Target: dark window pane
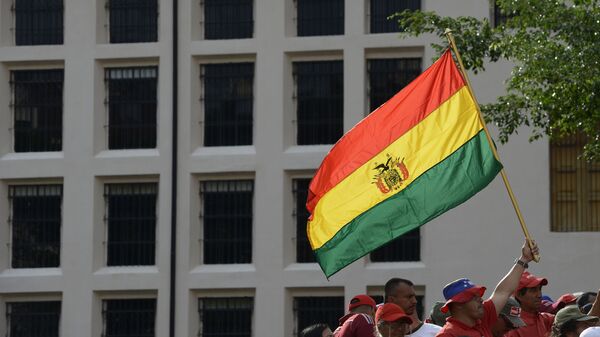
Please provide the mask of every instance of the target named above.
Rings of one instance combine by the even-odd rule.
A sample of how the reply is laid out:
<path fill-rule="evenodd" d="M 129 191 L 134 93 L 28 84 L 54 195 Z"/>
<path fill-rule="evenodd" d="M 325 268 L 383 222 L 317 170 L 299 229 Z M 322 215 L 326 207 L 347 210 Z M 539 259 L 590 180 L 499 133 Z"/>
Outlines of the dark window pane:
<path fill-rule="evenodd" d="M 207 181 L 201 182 L 200 193 L 203 212 L 201 216 L 203 225 L 203 260 L 205 264 L 220 264 L 251 263 L 252 259 L 253 181 L 249 180 L 242 180 L 238 181 Z"/>
<path fill-rule="evenodd" d="M 370 255 L 371 262 L 383 262 L 406 261 L 420 261 L 420 229 L 418 228 L 404 234 L 382 247 L 374 251 Z"/>
<path fill-rule="evenodd" d="M 158 0 L 109 0 L 107 5 L 109 12 L 109 19 L 110 43 L 121 43 L 152 42 L 157 41 L 158 4 Z"/>
<path fill-rule="evenodd" d="M 297 145 L 333 144 L 342 136 L 343 130 L 343 61 L 318 61 L 314 62 L 293 62 L 296 90 L 297 116 Z"/>
<path fill-rule="evenodd" d="M 106 220 L 108 228 L 107 253 L 107 266 L 137 265 L 155 265 L 156 212 L 157 188 L 156 183 L 139 183 L 137 184 L 105 184 L 105 196 L 107 204 L 107 215 Z"/>
<path fill-rule="evenodd" d="M 344 35 L 344 0 L 297 0 L 297 36 L 334 35 Z"/>
<path fill-rule="evenodd" d="M 369 59 L 367 65 L 369 80 L 369 95 L 370 111 L 373 111 L 392 97 L 399 91 L 417 77 L 421 72 L 421 58 L 406 58 L 404 59 Z"/>
<path fill-rule="evenodd" d="M 62 198 L 62 185 L 23 185 L 23 186 L 9 186 L 9 197 L 12 208 L 11 226 L 12 230 L 12 268 L 31 268 L 58 267 L 60 263 L 61 208 Z"/>
<path fill-rule="evenodd" d="M 231 39 L 252 38 L 253 32 L 253 0 L 204 0 L 204 19 L 205 39 Z"/>
<path fill-rule="evenodd" d="M 204 122 L 204 146 L 223 146 L 252 145 L 253 111 L 253 97 L 254 63 L 228 63 L 226 64 L 207 64 L 201 66 L 203 89 L 203 97 L 205 117 Z"/>
<path fill-rule="evenodd" d="M 317 262 L 307 237 L 307 223 L 309 215 L 308 211 L 306 208 L 306 204 L 308 193 L 308 189 L 311 179 L 293 179 L 293 191 L 295 203 L 294 214 L 296 222 L 296 261 L 300 263 L 310 263 Z"/>
<path fill-rule="evenodd" d="M 59 337 L 59 327 L 61 308 L 61 301 L 44 301 L 42 302 L 8 302 L 6 305 L 6 313 L 8 333 L 7 334 L 8 337 Z"/>
<path fill-rule="evenodd" d="M 252 319 L 254 302 L 252 297 L 240 297 L 238 298 L 199 298 L 198 303 L 201 328 L 200 326 L 199 337 L 248 337 L 252 336 Z"/>
<path fill-rule="evenodd" d="M 370 33 L 401 32 L 396 19 L 388 20 L 387 18 L 395 13 L 403 11 L 407 9 L 412 10 L 419 10 L 421 7 L 421 0 L 370 0 Z"/>
<path fill-rule="evenodd" d="M 507 20 L 514 16 L 516 14 L 512 13 L 504 13 L 504 12 L 494 1 L 494 12 L 493 23 L 494 27 L 505 24 Z"/>
<path fill-rule="evenodd" d="M 334 297 L 294 297 L 294 303 L 295 335 L 296 335 L 305 328 L 311 325 L 319 323 L 327 323 L 332 330 L 338 326 L 338 319 L 344 315 L 344 296 L 336 296 Z"/>
<path fill-rule="evenodd" d="M 13 92 L 14 130 L 15 152 L 61 151 L 62 147 L 62 123 L 63 101 L 63 69 L 53 69 L 51 70 L 20 70 L 11 72 L 11 85 Z"/>
<path fill-rule="evenodd" d="M 117 300 L 103 300 L 103 309 L 104 331 L 102 336 L 107 337 L 153 337 L 155 334 L 156 299 L 119 299 Z"/>
<path fill-rule="evenodd" d="M 156 148 L 157 120 L 157 67 L 134 67 L 132 68 L 106 68 L 105 74 L 108 96 L 108 108 L 109 120 L 108 131 L 109 149 L 127 149 Z"/>
<path fill-rule="evenodd" d="M 38 45 L 63 44 L 63 0 L 16 0 L 14 6 L 14 11 L 16 27 L 15 30 L 15 42 L 17 46 L 26 45 Z"/>

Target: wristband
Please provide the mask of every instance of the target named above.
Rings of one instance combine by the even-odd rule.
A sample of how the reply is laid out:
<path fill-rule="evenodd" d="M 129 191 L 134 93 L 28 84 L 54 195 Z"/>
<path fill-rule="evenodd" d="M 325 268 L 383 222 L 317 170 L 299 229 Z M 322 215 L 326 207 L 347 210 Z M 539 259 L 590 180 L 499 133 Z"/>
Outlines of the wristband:
<path fill-rule="evenodd" d="M 527 263 L 523 261 L 518 258 L 516 259 L 515 259 L 514 263 L 520 265 L 525 269 L 529 268 L 528 267 L 528 263 Z"/>

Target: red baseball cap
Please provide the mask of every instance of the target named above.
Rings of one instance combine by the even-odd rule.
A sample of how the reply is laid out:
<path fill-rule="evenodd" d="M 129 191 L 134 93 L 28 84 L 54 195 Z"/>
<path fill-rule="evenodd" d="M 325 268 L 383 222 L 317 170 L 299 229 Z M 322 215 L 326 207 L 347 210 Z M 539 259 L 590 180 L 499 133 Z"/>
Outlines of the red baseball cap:
<path fill-rule="evenodd" d="M 473 284 L 469 279 L 463 278 L 454 281 L 446 285 L 443 289 L 443 294 L 446 300 L 445 304 L 440 308 L 440 312 L 446 313 L 448 312 L 450 303 L 465 303 L 471 300 L 475 296 L 483 297 L 483 295 L 486 291 L 486 287 L 481 286 Z"/>
<path fill-rule="evenodd" d="M 520 290 L 524 288 L 532 288 L 541 285 L 543 286 L 548 284 L 548 282 L 546 278 L 537 277 L 530 273 L 526 271 L 521 275 L 521 276 L 518 287 L 517 288 L 515 292 L 515 293 Z"/>
<path fill-rule="evenodd" d="M 561 309 L 567 305 L 572 304 L 577 300 L 577 297 L 572 294 L 568 293 L 564 294 L 558 298 L 556 302 L 554 302 L 551 306 L 554 311 L 555 312 Z"/>
<path fill-rule="evenodd" d="M 376 308 L 376 302 L 369 296 L 364 294 L 360 294 L 352 298 L 348 306 L 349 311 L 355 308 L 360 306 L 367 305 L 371 307 L 374 311 Z"/>
<path fill-rule="evenodd" d="M 405 313 L 399 306 L 393 303 L 386 303 L 378 307 L 375 317 L 376 322 L 382 320 L 386 322 L 394 322 L 400 320 L 408 324 L 412 324 L 412 318 Z"/>

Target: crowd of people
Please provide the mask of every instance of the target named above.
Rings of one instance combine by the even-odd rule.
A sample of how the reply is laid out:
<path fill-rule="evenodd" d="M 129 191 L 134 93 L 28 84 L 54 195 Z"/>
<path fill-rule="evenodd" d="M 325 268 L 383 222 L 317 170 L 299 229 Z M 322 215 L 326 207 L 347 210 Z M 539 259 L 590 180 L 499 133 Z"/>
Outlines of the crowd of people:
<path fill-rule="evenodd" d="M 338 327 L 332 330 L 325 324 L 316 324 L 302 330 L 300 337 L 449 337 L 600 337 L 600 292 L 585 292 L 563 295 L 555 301 L 542 293 L 542 287 L 548 284 L 548 279 L 531 274 L 527 270 L 529 264 L 538 253 L 537 245 L 533 242 L 530 248 L 526 241 L 521 250 L 521 255 L 506 275 L 499 282 L 489 297 L 484 300 L 486 287 L 476 284 L 465 278 L 458 279 L 446 285 L 443 289 L 444 301 L 435 303 L 426 321 L 422 321 L 417 314 L 417 301 L 414 285 L 410 280 L 399 278 L 392 278 L 385 284 L 384 295 L 384 303 L 378 304 L 369 296 L 364 294 L 357 295 L 348 303 L 348 313 L 340 318 Z"/>

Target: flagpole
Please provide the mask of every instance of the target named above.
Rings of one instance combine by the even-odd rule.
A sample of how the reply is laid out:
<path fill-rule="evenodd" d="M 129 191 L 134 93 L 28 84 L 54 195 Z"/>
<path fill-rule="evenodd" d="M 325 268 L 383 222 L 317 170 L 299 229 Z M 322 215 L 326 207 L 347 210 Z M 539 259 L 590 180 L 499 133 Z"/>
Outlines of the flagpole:
<path fill-rule="evenodd" d="M 460 70 L 466 82 L 467 88 L 475 104 L 478 114 L 479 119 L 483 127 L 488 141 L 496 160 L 500 161 L 500 159 L 482 115 L 480 108 L 472 89 L 470 82 L 461 59 L 460 54 L 456 46 L 452 32 L 450 29 L 446 29 L 445 34 L 455 55 L 460 66 Z M 516 199 L 514 195 L 506 174 L 503 167 L 500 172 L 514 209 L 518 218 L 523 232 L 530 247 L 533 247 L 533 243 Z M 540 258 L 539 253 L 534 256 L 534 262 L 539 262 Z"/>

